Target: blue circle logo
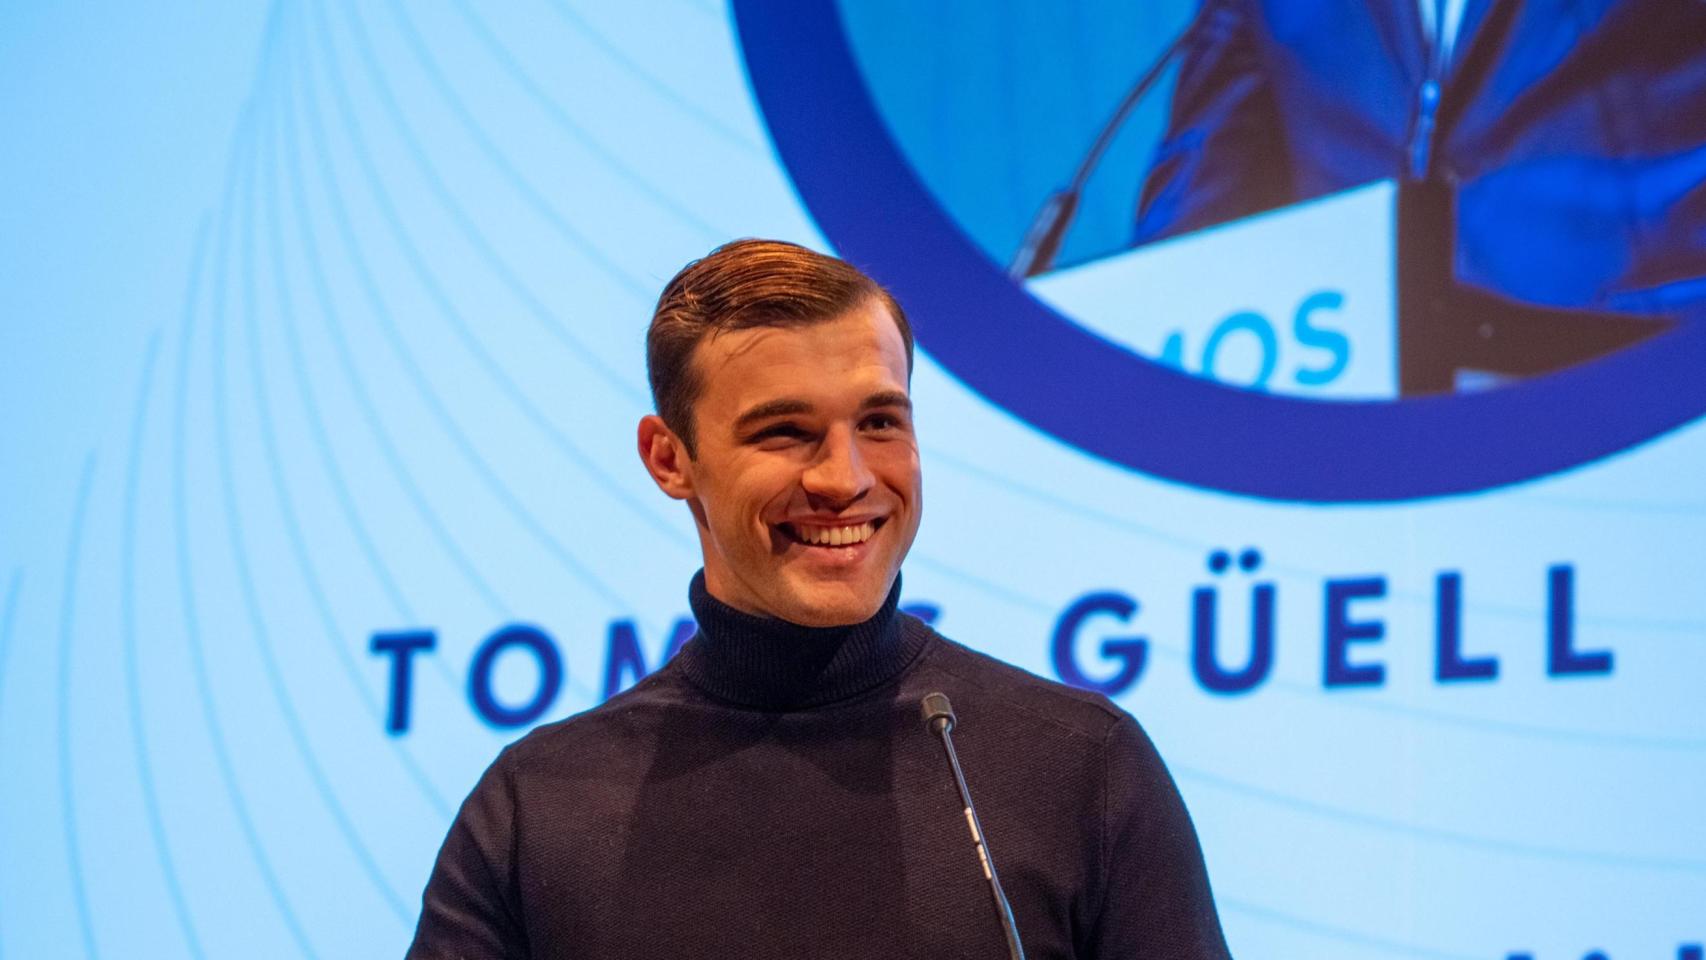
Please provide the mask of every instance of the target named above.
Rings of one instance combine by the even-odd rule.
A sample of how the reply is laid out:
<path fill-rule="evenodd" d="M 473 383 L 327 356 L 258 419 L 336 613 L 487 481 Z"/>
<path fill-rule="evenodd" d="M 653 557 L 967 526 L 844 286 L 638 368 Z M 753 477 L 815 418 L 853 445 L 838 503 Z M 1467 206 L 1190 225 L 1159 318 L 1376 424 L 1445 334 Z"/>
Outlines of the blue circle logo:
<path fill-rule="evenodd" d="M 1687 325 L 1590 363 L 1482 393 L 1364 402 L 1301 399 L 1239 389 L 1182 373 L 1100 338 L 1031 295 L 968 238 L 919 181 L 890 135 L 863 82 L 833 0 L 798 0 L 785 4 L 735 0 L 735 13 L 752 85 L 782 160 L 810 212 L 841 254 L 879 277 L 908 306 L 920 344 L 970 388 L 1037 429 L 1105 460 L 1172 481 L 1260 498 L 1312 502 L 1398 501 L 1478 491 L 1539 477 L 1599 459 L 1658 436 L 1706 413 L 1706 325 Z"/>

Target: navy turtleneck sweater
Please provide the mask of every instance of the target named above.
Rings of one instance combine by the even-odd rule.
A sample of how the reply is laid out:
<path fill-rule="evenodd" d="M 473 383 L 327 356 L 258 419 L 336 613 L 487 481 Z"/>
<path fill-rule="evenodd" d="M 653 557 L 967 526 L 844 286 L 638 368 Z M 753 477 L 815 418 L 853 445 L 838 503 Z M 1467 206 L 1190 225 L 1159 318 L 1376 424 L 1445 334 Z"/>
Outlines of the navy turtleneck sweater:
<path fill-rule="evenodd" d="M 1227 956 L 1194 830 L 1166 769 L 1136 722 L 1104 698 L 1049 682 L 953 643 L 897 609 L 899 582 L 872 620 L 846 627 L 808 628 L 739 612 L 709 596 L 699 575 L 690 589 L 699 632 L 664 668 L 594 710 L 536 730 L 501 753 L 466 800 L 447 837 L 427 886 L 411 958 L 982 958 L 1006 957 L 1005 946 L 941 748 L 922 726 L 918 702 L 930 691 L 946 692 L 958 713 L 955 744 L 1030 960 L 1074 957 L 1196 960 Z"/>

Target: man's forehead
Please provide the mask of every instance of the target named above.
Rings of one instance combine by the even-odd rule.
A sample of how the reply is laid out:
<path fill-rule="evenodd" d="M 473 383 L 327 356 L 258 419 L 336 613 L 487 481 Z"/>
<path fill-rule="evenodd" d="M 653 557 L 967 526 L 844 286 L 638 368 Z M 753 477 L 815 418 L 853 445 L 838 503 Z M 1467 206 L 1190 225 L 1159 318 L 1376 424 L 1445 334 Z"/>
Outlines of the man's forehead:
<path fill-rule="evenodd" d="M 873 312 L 853 311 L 829 320 L 790 326 L 765 325 L 717 332 L 698 343 L 692 359 L 701 381 L 702 395 L 729 390 L 743 394 L 792 381 L 803 381 L 801 387 L 835 387 L 834 377 L 860 371 L 898 381 L 903 391 L 908 380 L 905 347 L 896 323 L 878 306 Z"/>

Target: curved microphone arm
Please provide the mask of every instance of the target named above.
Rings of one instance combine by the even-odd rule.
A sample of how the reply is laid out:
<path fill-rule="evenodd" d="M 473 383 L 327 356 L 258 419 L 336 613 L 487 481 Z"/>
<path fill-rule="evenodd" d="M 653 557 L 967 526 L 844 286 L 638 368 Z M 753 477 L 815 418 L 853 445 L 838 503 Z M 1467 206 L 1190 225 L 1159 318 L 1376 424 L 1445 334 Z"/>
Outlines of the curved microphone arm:
<path fill-rule="evenodd" d="M 950 734 L 957 721 L 948 697 L 939 691 L 925 695 L 921 703 L 922 715 L 926 729 L 940 740 L 963 805 L 964 815 L 990 891 L 997 919 L 1002 928 L 1007 949 L 1008 960 L 1025 960 L 1025 955 L 1011 908 L 996 872 L 993 856 L 989 852 Z"/>
<path fill-rule="evenodd" d="M 1196 15 L 1143 74 L 1122 100 L 1084 156 L 1068 185 L 1048 197 L 1028 228 L 1021 244 L 1008 268 L 1009 275 L 1019 281 L 1050 269 L 1076 213 L 1083 189 L 1130 113 L 1148 93 L 1174 59 L 1191 43 L 1211 14 L 1216 0 L 1204 0 Z"/>

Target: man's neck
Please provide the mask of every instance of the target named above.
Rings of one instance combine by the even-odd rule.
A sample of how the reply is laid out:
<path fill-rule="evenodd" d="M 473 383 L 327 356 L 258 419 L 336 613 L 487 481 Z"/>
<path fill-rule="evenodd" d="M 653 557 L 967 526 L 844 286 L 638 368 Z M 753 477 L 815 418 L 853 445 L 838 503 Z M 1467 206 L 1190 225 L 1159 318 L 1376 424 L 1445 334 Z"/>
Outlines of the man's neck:
<path fill-rule="evenodd" d="M 690 600 L 700 631 L 678 654 L 685 676 L 702 690 L 722 700 L 762 710 L 789 710 L 818 706 L 854 696 L 884 684 L 904 670 L 928 639 L 928 631 L 897 612 L 900 585 L 898 577 L 884 603 L 872 617 L 859 623 L 827 627 L 810 627 L 746 612 L 712 595 L 701 572 L 690 586 Z"/>

